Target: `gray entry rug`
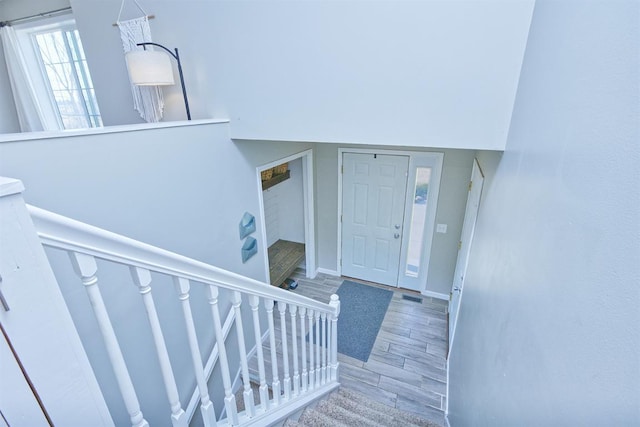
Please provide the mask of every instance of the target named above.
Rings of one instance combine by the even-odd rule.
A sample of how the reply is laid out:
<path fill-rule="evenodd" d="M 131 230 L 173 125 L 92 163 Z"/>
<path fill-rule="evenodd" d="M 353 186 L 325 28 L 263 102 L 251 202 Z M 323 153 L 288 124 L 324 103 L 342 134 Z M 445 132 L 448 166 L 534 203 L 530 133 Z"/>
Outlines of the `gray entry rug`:
<path fill-rule="evenodd" d="M 340 312 L 338 320 L 338 352 L 350 357 L 366 362 L 368 359 L 390 302 L 393 295 L 392 291 L 387 290 L 354 282 L 345 279 L 336 292 L 340 299 Z"/>

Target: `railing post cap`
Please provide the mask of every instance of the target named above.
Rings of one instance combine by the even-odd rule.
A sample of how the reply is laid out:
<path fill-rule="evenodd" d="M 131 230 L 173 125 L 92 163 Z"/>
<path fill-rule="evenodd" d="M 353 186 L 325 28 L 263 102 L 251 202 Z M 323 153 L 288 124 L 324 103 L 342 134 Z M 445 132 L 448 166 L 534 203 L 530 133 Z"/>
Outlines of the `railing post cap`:
<path fill-rule="evenodd" d="M 8 196 L 21 193 L 23 192 L 25 188 L 21 180 L 0 176 L 0 197 Z"/>
<path fill-rule="evenodd" d="M 334 295 L 331 295 L 329 304 L 334 310 L 334 316 L 338 316 L 340 311 L 340 305 L 339 296 L 336 294 L 332 294 Z"/>

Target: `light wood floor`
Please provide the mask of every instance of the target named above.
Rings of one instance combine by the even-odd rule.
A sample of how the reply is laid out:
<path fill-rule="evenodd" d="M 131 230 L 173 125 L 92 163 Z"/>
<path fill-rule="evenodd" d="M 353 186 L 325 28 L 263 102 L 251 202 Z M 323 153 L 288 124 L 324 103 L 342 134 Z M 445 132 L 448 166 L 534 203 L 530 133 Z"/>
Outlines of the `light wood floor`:
<path fill-rule="evenodd" d="M 385 287 L 395 292 L 386 314 L 369 359 L 365 362 L 339 354 L 341 385 L 366 395 L 377 401 L 399 409 L 411 412 L 444 426 L 444 411 L 446 402 L 447 302 L 423 296 L 414 292 Z M 344 279 L 320 274 L 314 280 L 305 279 L 303 270 L 298 270 L 293 274 L 300 285 L 294 292 L 328 303 L 331 296 L 338 288 Z M 404 299 L 403 295 L 421 298 L 421 303 Z M 362 282 L 374 286 L 385 286 Z"/>

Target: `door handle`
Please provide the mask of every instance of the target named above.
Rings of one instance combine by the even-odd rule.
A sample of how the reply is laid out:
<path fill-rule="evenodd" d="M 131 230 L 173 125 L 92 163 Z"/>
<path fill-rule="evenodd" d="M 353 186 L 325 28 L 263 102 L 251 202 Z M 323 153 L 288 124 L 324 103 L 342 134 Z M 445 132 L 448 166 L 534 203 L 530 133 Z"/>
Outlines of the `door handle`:
<path fill-rule="evenodd" d="M 399 233 L 395 233 L 394 236 L 395 239 L 397 239 L 401 236 L 400 235 Z"/>
<path fill-rule="evenodd" d="M 397 224 L 394 226 L 396 230 L 399 230 L 401 226 L 398 224 Z"/>

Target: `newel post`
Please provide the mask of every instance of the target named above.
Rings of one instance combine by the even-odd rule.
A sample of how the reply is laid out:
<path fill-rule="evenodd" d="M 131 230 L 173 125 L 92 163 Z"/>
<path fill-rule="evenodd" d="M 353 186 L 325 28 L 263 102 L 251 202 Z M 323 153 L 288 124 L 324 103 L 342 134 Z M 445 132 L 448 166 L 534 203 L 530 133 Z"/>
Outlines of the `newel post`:
<path fill-rule="evenodd" d="M 56 425 L 71 425 L 81 420 L 83 425 L 112 427 L 114 424 L 55 277 L 22 194 L 24 187 L 20 180 L 0 176 L 0 324 L 2 332 L 11 343 L 15 355 L 20 361 L 32 384 L 36 389 L 49 417 L 49 422 Z M 15 394 L 19 390 L 28 390 L 28 386 L 21 371 L 19 376 L 1 376 L 0 381 L 0 395 Z M 3 413 L 10 420 L 16 407 L 2 407 Z M 31 419 L 20 418 L 28 425 Z M 73 410 L 69 410 L 69 402 L 73 402 Z M 2 367 L 7 369 L 11 366 L 18 366 L 6 364 Z"/>
<path fill-rule="evenodd" d="M 338 295 L 334 294 L 331 297 L 329 304 L 333 309 L 333 313 L 331 313 L 331 343 L 330 347 L 331 351 L 330 358 L 330 363 L 331 381 L 337 381 L 339 373 L 338 371 L 339 367 L 337 356 L 338 352 L 337 345 L 338 328 L 337 327 L 338 319 L 340 311 L 340 303 Z"/>

